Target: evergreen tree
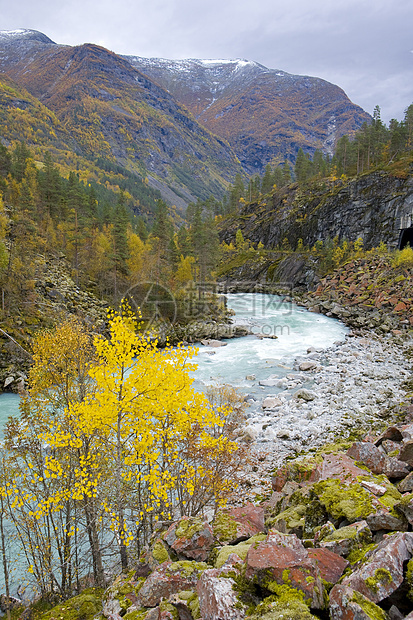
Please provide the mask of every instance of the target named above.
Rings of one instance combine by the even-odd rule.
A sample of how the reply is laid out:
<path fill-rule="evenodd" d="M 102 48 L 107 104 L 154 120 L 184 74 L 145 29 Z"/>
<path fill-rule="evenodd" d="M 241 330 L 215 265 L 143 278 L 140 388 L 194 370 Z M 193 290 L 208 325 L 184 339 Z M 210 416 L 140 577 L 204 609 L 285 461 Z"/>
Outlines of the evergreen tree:
<path fill-rule="evenodd" d="M 117 272 L 123 275 L 127 275 L 128 273 L 127 261 L 129 257 L 129 253 L 127 237 L 127 231 L 129 219 L 123 192 L 121 192 L 113 215 L 113 224 L 112 235 L 114 254 L 115 267 Z"/>
<path fill-rule="evenodd" d="M 283 185 L 287 185 L 292 182 L 291 181 L 291 171 L 290 166 L 287 160 L 285 160 L 282 170 L 282 173 Z"/>
<path fill-rule="evenodd" d="M 65 214 L 63 194 L 63 186 L 61 178 L 57 168 L 53 163 L 50 153 L 46 151 L 43 169 L 39 173 L 39 179 L 40 201 L 43 211 L 55 220 L 64 217 Z"/>

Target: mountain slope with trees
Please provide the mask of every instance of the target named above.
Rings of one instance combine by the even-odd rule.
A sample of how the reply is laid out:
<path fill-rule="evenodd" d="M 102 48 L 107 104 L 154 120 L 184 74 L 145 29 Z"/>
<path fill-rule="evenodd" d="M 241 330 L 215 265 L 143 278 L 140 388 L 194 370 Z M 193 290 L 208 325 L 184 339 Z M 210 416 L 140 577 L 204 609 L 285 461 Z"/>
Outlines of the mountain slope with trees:
<path fill-rule="evenodd" d="M 169 202 L 183 209 L 190 201 L 214 195 L 221 196 L 227 184 L 241 167 L 228 145 L 198 124 L 183 106 L 176 102 L 171 95 L 116 54 L 92 44 L 75 47 L 61 46 L 35 39 L 25 33 L 13 36 L 0 35 L 0 69 L 6 76 L 25 89 L 53 114 L 57 122 L 71 137 L 72 150 L 96 164 L 97 157 L 105 159 L 141 177 L 165 194 Z M 59 148 L 52 131 L 48 137 L 41 138 L 34 135 L 28 145 Z M 2 138 L 9 140 L 7 114 L 1 129 Z"/>
<path fill-rule="evenodd" d="M 127 56 L 128 60 L 138 69 L 155 80 L 167 89 L 192 112 L 199 122 L 215 134 L 228 141 L 240 160 L 244 169 L 248 174 L 263 173 L 266 165 L 283 163 L 286 158 L 294 164 L 299 147 L 312 156 L 317 149 L 333 155 L 336 140 L 345 134 L 352 134 L 365 122 L 370 122 L 371 117 L 358 106 L 351 102 L 342 89 L 324 80 L 312 77 L 294 75 L 278 70 L 269 69 L 257 63 L 243 60 L 204 60 L 190 59 L 176 61 L 153 58 L 149 59 Z"/>

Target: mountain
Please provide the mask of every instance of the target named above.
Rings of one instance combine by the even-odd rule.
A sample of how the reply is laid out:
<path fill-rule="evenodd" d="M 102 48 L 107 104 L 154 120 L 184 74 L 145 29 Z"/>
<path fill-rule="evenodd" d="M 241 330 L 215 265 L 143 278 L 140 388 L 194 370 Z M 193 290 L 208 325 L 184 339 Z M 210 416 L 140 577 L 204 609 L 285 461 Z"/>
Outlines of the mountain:
<path fill-rule="evenodd" d="M 6 143 L 19 139 L 19 126 L 25 130 L 22 138 L 41 151 L 49 148 L 62 163 L 69 151 L 97 167 L 102 159 L 116 171 L 119 167 L 159 190 L 167 201 L 183 210 L 189 202 L 213 195 L 219 199 L 237 173 L 248 175 L 262 173 L 267 163 L 278 164 L 288 159 L 292 164 L 300 147 L 311 155 L 317 148 L 331 153 L 337 138 L 353 132 L 371 117 L 352 103 L 341 89 L 323 80 L 269 69 L 255 62 L 243 60 L 188 60 L 174 61 L 118 55 L 92 43 L 72 47 L 57 44 L 39 31 L 22 30 L 0 32 L 0 79 L 3 83 L 0 136 Z"/>
<path fill-rule="evenodd" d="M 159 189 L 169 201 L 184 208 L 188 202 L 211 195 L 221 196 L 227 184 L 241 168 L 230 147 L 221 139 L 216 137 L 194 120 L 191 114 L 164 89 L 119 56 L 97 45 L 89 44 L 74 47 L 57 45 L 39 32 L 26 30 L 0 33 L 0 71 L 26 91 L 53 114 L 60 129 L 65 132 L 76 153 L 91 160 L 97 156 L 106 158 L 147 179 L 150 185 Z M 3 139 L 12 140 L 6 118 L 0 128 Z M 46 140 L 38 140 L 36 124 L 31 144 L 49 146 Z M 56 148 L 56 141 L 51 131 L 48 142 Z"/>
<path fill-rule="evenodd" d="M 245 60 L 207 60 L 189 59 L 178 61 L 153 58 L 147 59 L 135 56 L 125 56 L 131 64 L 166 88 L 175 98 L 186 106 L 203 126 L 230 143 L 246 171 L 250 174 L 263 171 L 267 163 L 280 163 L 287 159 L 293 162 L 300 147 L 311 155 L 318 149 L 332 154 L 336 139 L 345 134 L 351 134 L 365 122 L 370 122 L 371 117 L 358 106 L 352 103 L 342 89 L 322 79 L 289 74 L 283 71 L 269 69 L 258 63 Z"/>

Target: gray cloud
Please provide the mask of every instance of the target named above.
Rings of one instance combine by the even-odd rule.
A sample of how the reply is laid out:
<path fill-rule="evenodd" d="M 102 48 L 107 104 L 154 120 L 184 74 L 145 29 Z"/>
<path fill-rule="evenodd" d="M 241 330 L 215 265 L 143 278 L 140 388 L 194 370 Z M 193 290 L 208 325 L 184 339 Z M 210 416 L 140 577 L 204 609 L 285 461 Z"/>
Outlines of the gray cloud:
<path fill-rule="evenodd" d="M 21 27 L 40 30 L 57 42 L 73 45 L 92 41 L 119 53 L 170 58 L 229 58 L 240 57 L 259 62 L 269 67 L 293 73 L 317 76 L 341 86 L 352 100 L 371 113 L 377 103 L 381 106 L 383 120 L 388 121 L 392 116 L 402 120 L 405 108 L 413 102 L 413 37 L 410 30 L 413 19 L 413 0 L 406 0 L 402 3 L 390 3 L 386 0 L 286 0 L 259 0 L 253 3 L 249 0 L 211 0 L 207 3 L 195 0 L 146 0 L 120 0 L 115 4 L 110 0 L 69 0 L 58 4 L 51 0 L 39 0 L 34 3 L 23 0 L 2 7 L 1 29 L 12 29 Z"/>

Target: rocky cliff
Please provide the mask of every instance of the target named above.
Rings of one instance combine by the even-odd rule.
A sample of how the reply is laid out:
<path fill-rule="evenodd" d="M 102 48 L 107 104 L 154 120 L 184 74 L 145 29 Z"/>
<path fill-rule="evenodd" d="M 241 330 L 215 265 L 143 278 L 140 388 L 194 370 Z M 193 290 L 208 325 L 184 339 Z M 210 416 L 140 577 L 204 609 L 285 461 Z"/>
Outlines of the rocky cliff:
<path fill-rule="evenodd" d="M 292 248 L 296 248 L 299 238 L 306 245 L 312 245 L 318 240 L 325 240 L 337 237 L 353 241 L 361 236 L 365 248 L 372 248 L 384 242 L 391 248 L 397 247 L 402 230 L 408 229 L 412 224 L 413 210 L 413 176 L 403 174 L 399 175 L 381 171 L 376 171 L 350 180 L 321 181 L 299 188 L 297 184 L 282 188 L 242 208 L 240 212 L 224 221 L 222 227 L 221 238 L 228 242 L 235 239 L 236 230 L 240 228 L 244 237 L 254 243 L 263 243 L 266 249 L 274 249 L 286 239 Z"/>
<path fill-rule="evenodd" d="M 190 110 L 200 123 L 215 134 L 228 141 L 249 175 L 262 172 L 268 162 L 277 163 L 286 160 L 294 161 L 300 147 L 312 155 L 316 148 L 332 154 L 336 140 L 344 134 L 351 134 L 365 122 L 370 123 L 370 116 L 359 107 L 351 102 L 342 89 L 326 81 L 314 77 L 293 75 L 280 70 L 271 69 L 252 61 L 238 59 L 230 60 L 210 60 L 188 59 L 177 61 L 153 58 L 149 59 L 129 56 L 128 60 L 139 70 L 158 82 Z"/>

